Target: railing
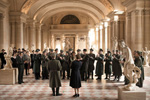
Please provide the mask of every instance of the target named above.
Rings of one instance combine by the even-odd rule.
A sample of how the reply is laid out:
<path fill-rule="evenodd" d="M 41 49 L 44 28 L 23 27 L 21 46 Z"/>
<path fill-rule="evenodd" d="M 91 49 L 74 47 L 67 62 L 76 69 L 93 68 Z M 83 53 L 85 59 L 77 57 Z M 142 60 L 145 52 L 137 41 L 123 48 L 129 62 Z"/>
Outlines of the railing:
<path fill-rule="evenodd" d="M 51 27 L 49 28 L 54 29 L 86 29 L 90 28 L 90 25 L 84 24 L 76 24 L 78 25 L 72 24 L 66 24 L 68 25 L 64 24 L 60 24 L 62 25 L 51 25 Z"/>

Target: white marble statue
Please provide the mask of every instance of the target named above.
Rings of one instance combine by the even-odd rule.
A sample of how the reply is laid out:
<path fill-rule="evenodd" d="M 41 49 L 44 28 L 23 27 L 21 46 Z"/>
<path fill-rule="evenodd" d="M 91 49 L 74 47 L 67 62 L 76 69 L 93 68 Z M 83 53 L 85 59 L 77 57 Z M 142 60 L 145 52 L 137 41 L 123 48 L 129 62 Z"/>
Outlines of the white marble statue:
<path fill-rule="evenodd" d="M 132 55 L 132 53 L 129 47 L 125 44 L 124 40 L 121 40 L 119 43 L 119 44 L 123 49 L 123 55 L 125 58 L 126 59 L 124 65 L 124 73 L 125 77 L 129 80 L 129 84 L 124 87 L 124 89 L 131 91 L 136 90 L 136 83 L 138 82 L 138 78 L 140 78 L 141 72 L 141 71 L 136 65 L 135 67 L 134 61 Z"/>
<path fill-rule="evenodd" d="M 145 47 L 145 51 L 143 50 L 144 61 L 144 65 L 145 67 L 149 67 L 149 57 L 150 51 L 147 50 L 147 47 Z"/>
<path fill-rule="evenodd" d="M 118 44 L 118 40 L 117 37 L 113 37 L 115 38 L 112 38 L 113 44 L 113 49 L 112 50 L 116 51 L 117 49 Z"/>
<path fill-rule="evenodd" d="M 11 47 L 8 48 L 8 53 L 5 55 L 4 56 L 6 61 L 6 65 L 4 66 L 4 70 L 7 69 L 12 69 L 12 63 L 11 59 L 13 52 L 13 48 Z"/>
<path fill-rule="evenodd" d="M 47 45 L 48 44 L 44 43 L 44 50 L 47 49 Z"/>

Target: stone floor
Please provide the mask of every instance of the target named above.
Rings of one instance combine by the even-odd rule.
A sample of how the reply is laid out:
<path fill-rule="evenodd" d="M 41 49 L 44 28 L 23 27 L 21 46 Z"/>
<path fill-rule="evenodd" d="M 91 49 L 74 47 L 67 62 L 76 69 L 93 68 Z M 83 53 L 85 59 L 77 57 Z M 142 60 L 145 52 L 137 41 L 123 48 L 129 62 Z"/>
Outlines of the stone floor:
<path fill-rule="evenodd" d="M 117 89 L 118 86 L 123 86 L 123 76 L 121 82 L 116 83 L 118 82 L 104 80 L 104 75 L 102 81 L 97 81 L 95 77 L 94 80 L 89 80 L 86 82 L 82 82 L 82 86 L 80 89 L 80 97 L 78 98 L 73 98 L 72 95 L 74 95 L 74 91 L 73 90 L 69 85 L 69 80 L 62 80 L 62 86 L 60 89 L 60 93 L 64 94 L 63 95 L 59 97 L 53 97 L 52 94 L 51 90 L 49 87 L 49 81 L 47 80 L 35 80 L 33 75 L 28 75 L 30 76 L 24 76 L 24 83 L 20 85 L 19 84 L 13 85 L 0 85 L 0 100 L 39 100 L 52 100 L 50 99 L 57 100 L 68 100 L 72 99 L 77 100 L 117 100 L 118 96 L 116 95 L 118 94 Z M 147 92 L 147 100 L 150 100 L 150 77 L 146 77 L 146 80 L 144 81 L 144 85 L 143 89 Z M 111 80 L 113 80 L 112 78 Z"/>

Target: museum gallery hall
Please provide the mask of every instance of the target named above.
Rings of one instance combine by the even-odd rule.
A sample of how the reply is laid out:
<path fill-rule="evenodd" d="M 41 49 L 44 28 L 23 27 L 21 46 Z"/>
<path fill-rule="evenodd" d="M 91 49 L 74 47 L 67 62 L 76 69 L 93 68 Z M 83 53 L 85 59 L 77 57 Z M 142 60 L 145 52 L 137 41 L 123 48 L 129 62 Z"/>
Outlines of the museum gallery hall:
<path fill-rule="evenodd" d="M 0 100 L 72 100 L 70 99 L 79 100 L 150 100 L 150 24 L 150 0 L 0 0 Z"/>

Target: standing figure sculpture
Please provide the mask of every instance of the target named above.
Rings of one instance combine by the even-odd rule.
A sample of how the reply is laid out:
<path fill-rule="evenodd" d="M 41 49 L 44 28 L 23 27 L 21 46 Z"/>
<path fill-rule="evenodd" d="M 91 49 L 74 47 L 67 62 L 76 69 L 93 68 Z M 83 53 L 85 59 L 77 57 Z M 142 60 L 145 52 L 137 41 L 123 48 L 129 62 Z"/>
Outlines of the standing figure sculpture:
<path fill-rule="evenodd" d="M 44 43 L 44 50 L 47 49 L 47 45 L 48 44 Z"/>
<path fill-rule="evenodd" d="M 126 59 L 124 65 L 124 73 L 125 77 L 129 80 L 129 84 L 124 87 L 125 89 L 131 91 L 136 89 L 135 86 L 136 88 L 136 84 L 138 81 L 138 77 L 139 79 L 141 75 L 141 71 L 136 65 L 135 67 L 134 61 L 132 55 L 132 53 L 129 47 L 125 44 L 124 40 L 121 40 L 119 43 L 120 47 L 124 48 L 123 49 L 123 55 L 125 58 Z"/>
<path fill-rule="evenodd" d="M 13 49 L 14 48 L 10 47 L 8 49 L 8 54 L 7 54 L 4 56 L 6 61 L 6 66 L 5 64 L 4 69 L 12 69 L 12 63 L 11 58 L 13 53 Z"/>
<path fill-rule="evenodd" d="M 113 44 L 113 49 L 112 50 L 116 51 L 117 50 L 118 42 L 117 37 L 113 37 L 115 38 L 112 38 Z"/>
<path fill-rule="evenodd" d="M 145 67 L 149 67 L 149 61 L 148 57 L 150 53 L 150 51 L 147 50 L 147 47 L 145 47 L 145 52 L 143 49 L 144 59 L 144 65 Z"/>

